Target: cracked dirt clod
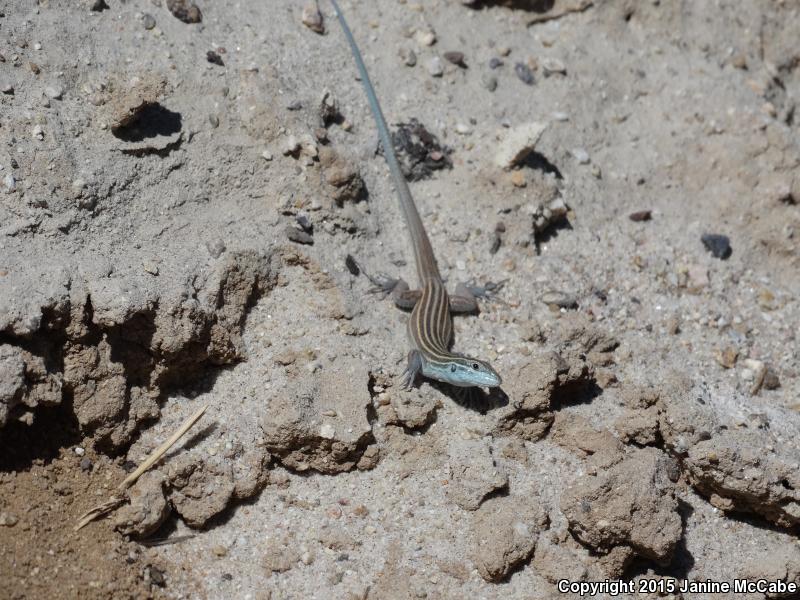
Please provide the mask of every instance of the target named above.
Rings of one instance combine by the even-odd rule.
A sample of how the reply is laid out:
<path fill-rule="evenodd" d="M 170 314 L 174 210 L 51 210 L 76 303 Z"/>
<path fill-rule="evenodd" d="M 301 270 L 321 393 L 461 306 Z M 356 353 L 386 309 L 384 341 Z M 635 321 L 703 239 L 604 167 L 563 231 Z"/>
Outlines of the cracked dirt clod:
<path fill-rule="evenodd" d="M 602 556 L 601 561 L 610 576 L 619 576 L 635 554 L 663 564 L 669 562 L 673 551 L 682 534 L 682 526 L 674 485 L 667 474 L 675 470 L 670 464 L 673 460 L 658 450 L 647 448 L 632 453 L 606 471 L 601 471 L 597 476 L 580 479 L 565 491 L 561 500 L 561 508 L 569 523 L 569 530 L 580 542 Z"/>
<path fill-rule="evenodd" d="M 372 403 L 368 388 L 369 374 L 363 362 L 349 357 L 341 357 L 330 367 L 311 377 L 304 377 L 282 392 L 281 396 L 272 398 L 262 420 L 262 428 L 267 448 L 288 468 L 299 471 L 314 470 L 325 473 L 337 473 L 353 469 L 374 440 L 366 412 Z"/>
<path fill-rule="evenodd" d="M 703 495 L 709 497 L 712 504 L 718 508 L 728 511 L 753 512 L 780 526 L 790 528 L 800 524 L 800 474 L 798 470 L 797 456 L 783 451 L 779 448 L 772 452 L 764 451 L 763 437 L 740 431 L 726 431 L 715 435 L 712 439 L 701 441 L 690 448 L 683 464 L 691 484 Z"/>
<path fill-rule="evenodd" d="M 159 415 L 157 400 L 162 388 L 190 380 L 204 366 L 229 364 L 242 356 L 241 330 L 246 311 L 253 299 L 274 285 L 278 267 L 276 254 L 230 253 L 215 263 L 207 273 L 199 273 L 190 281 L 181 281 L 156 290 L 144 273 L 121 273 L 117 276 L 94 279 L 81 286 L 81 276 L 65 274 L 57 286 L 45 287 L 54 294 L 48 298 L 33 296 L 35 303 L 28 306 L 9 306 L 0 316 L 11 331 L 20 331 L 19 325 L 26 322 L 29 333 L 19 339 L 38 354 L 20 351 L 29 382 L 25 394 L 14 393 L 11 401 L 29 406 L 59 403 L 64 393 L 70 393 L 74 411 L 83 433 L 92 436 L 95 443 L 110 448 L 119 448 L 129 442 L 141 423 Z M 62 285 L 70 289 L 66 299 L 60 290 Z"/>
<path fill-rule="evenodd" d="M 553 421 L 553 413 L 550 407 L 580 394 L 592 384 L 594 371 L 590 365 L 578 356 L 570 363 L 554 351 L 538 357 L 533 357 L 510 374 L 508 388 L 511 400 L 508 405 L 490 413 L 495 418 L 494 433 L 498 435 L 515 435 L 531 441 L 537 440 L 544 436 Z"/>
<path fill-rule="evenodd" d="M 164 487 L 166 480 L 163 474 L 157 471 L 144 473 L 127 492 L 129 501 L 116 511 L 114 515 L 114 527 L 123 534 L 139 537 L 147 537 L 158 529 L 170 514 L 170 508 L 165 495 Z"/>
<path fill-rule="evenodd" d="M 568 450 L 587 458 L 596 468 L 606 469 L 624 458 L 623 445 L 606 429 L 599 430 L 593 427 L 588 420 L 579 415 L 558 413 L 550 432 L 549 439 Z"/>
<path fill-rule="evenodd" d="M 496 464 L 489 445 L 485 440 L 474 440 L 454 439 L 449 442 L 448 450 L 450 473 L 450 482 L 446 489 L 448 498 L 463 509 L 473 511 L 477 509 L 487 496 L 508 486 L 508 474 Z"/>
<path fill-rule="evenodd" d="M 530 558 L 536 547 L 540 532 L 548 528 L 549 520 L 547 514 L 539 505 L 537 498 L 524 498 L 511 496 L 489 498 L 475 513 L 471 525 L 472 542 L 469 554 L 473 563 L 483 578 L 488 581 L 501 581 L 519 566 Z"/>
<path fill-rule="evenodd" d="M 105 109 L 111 130 L 116 131 L 123 129 L 135 121 L 144 109 L 157 103 L 167 86 L 167 81 L 165 77 L 154 73 L 148 73 L 134 77 L 130 82 L 118 82 L 113 85 L 111 97 L 106 104 Z"/>

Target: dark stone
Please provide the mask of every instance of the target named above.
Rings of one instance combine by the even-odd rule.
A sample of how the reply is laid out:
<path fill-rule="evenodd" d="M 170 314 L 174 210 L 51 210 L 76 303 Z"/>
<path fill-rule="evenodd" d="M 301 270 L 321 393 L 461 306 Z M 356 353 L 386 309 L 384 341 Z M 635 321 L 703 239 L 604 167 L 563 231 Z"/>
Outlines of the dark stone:
<path fill-rule="evenodd" d="M 712 234 L 706 233 L 701 236 L 701 241 L 708 251 L 715 257 L 724 260 L 730 257 L 732 253 L 732 249 L 730 244 L 730 240 L 727 236 L 719 234 Z"/>

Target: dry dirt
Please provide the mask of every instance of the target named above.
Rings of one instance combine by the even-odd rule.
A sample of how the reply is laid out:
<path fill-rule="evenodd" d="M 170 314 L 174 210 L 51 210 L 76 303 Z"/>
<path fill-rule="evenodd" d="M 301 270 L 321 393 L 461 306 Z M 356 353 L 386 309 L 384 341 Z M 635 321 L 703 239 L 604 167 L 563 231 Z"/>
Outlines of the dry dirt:
<path fill-rule="evenodd" d="M 596 0 L 342 2 L 393 129 L 447 283 L 505 281 L 495 301 L 456 321 L 456 350 L 489 359 L 505 380 L 501 393 L 464 395 L 425 382 L 408 393 L 398 387 L 406 355 L 405 314 L 373 295 L 347 256 L 368 272 L 415 276 L 410 248 L 362 89 L 331 6 L 280 1 L 244 3 L 171 0 L 5 1 L 0 10 L 0 583 L 8 598 L 558 598 L 557 580 L 732 581 L 738 578 L 800 584 L 800 362 L 797 349 L 800 318 L 800 116 L 800 5 L 790 0 L 700 2 Z M 189 435 L 129 491 L 125 507 L 77 532 L 72 527 L 202 403 L 210 409 Z M 726 597 L 686 592 L 685 599 Z"/>

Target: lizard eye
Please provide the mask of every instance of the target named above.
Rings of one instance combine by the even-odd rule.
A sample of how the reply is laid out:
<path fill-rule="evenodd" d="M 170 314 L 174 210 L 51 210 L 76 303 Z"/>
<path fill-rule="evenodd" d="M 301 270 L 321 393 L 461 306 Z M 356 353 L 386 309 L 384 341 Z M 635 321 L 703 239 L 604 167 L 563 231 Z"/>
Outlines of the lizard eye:
<path fill-rule="evenodd" d="M 457 367 L 456 366 L 455 364 L 452 364 L 450 368 L 451 372 L 456 372 Z"/>
<path fill-rule="evenodd" d="M 474 370 L 478 370 L 479 368 L 479 367 L 478 363 L 474 363 L 473 362 L 472 367 Z"/>

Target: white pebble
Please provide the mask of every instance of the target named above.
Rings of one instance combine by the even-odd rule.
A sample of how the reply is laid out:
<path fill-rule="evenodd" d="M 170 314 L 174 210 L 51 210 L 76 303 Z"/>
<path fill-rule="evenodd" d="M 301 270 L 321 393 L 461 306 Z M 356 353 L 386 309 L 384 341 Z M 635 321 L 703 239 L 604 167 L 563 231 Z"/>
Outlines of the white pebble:
<path fill-rule="evenodd" d="M 577 148 L 572 151 L 573 157 L 577 160 L 579 164 L 587 164 L 591 161 L 588 153 L 585 149 L 581 148 Z"/>
<path fill-rule="evenodd" d="M 63 88 L 59 84 L 55 84 L 45 88 L 44 92 L 47 97 L 51 99 L 60 99 L 63 95 Z"/>
<path fill-rule="evenodd" d="M 431 76 L 436 77 L 441 77 L 444 71 L 442 63 L 439 57 L 432 57 L 427 63 L 427 69 Z"/>
<path fill-rule="evenodd" d="M 7 173 L 3 179 L 3 182 L 8 192 L 14 191 L 16 187 L 16 181 L 14 177 L 11 173 Z"/>
<path fill-rule="evenodd" d="M 85 454 L 85 450 L 83 447 L 77 446 L 79 447 L 75 447 L 73 451 L 78 456 L 82 456 Z"/>
<path fill-rule="evenodd" d="M 457 134 L 465 135 L 469 134 L 473 131 L 472 130 L 469 126 L 463 123 L 459 123 L 455 125 L 455 130 Z"/>

